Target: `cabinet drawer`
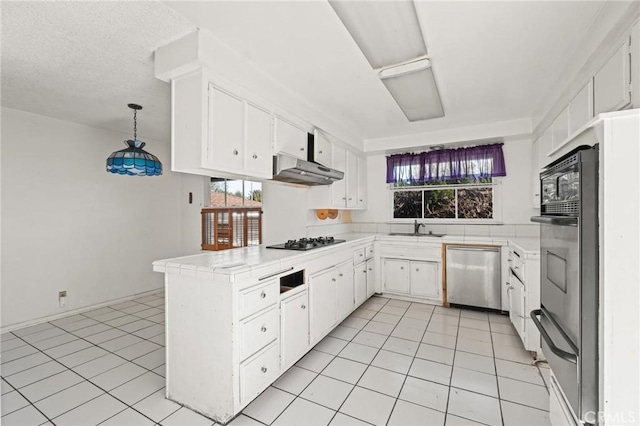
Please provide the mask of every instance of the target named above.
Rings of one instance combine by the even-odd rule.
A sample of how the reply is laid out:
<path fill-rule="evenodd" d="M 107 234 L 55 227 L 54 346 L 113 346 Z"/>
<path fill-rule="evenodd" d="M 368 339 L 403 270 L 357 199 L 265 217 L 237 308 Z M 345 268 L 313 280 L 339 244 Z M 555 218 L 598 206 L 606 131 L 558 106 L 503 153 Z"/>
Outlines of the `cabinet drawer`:
<path fill-rule="evenodd" d="M 279 354 L 277 342 L 274 343 L 251 359 L 240 365 L 240 383 L 241 403 L 244 404 L 248 402 L 256 396 L 274 380 L 278 375 Z"/>
<path fill-rule="evenodd" d="M 442 245 L 422 244 L 414 246 L 384 246 L 380 248 L 379 253 L 380 257 L 384 257 L 415 260 L 430 260 L 441 261 L 442 255 Z"/>
<path fill-rule="evenodd" d="M 239 296 L 238 305 L 239 317 L 242 319 L 272 304 L 275 304 L 279 299 L 279 284 L 277 279 L 240 291 Z"/>
<path fill-rule="evenodd" d="M 367 260 L 368 260 L 374 257 L 374 247 L 373 245 L 369 245 L 365 247 L 365 256 Z"/>
<path fill-rule="evenodd" d="M 353 255 L 353 262 L 354 264 L 358 264 L 363 262 L 366 260 L 365 253 L 365 248 L 360 248 L 362 249 L 354 250 Z"/>
<path fill-rule="evenodd" d="M 279 311 L 275 306 L 274 308 L 253 318 L 251 318 L 240 324 L 240 359 L 244 359 L 253 354 L 270 342 L 277 338 L 278 334 Z"/>

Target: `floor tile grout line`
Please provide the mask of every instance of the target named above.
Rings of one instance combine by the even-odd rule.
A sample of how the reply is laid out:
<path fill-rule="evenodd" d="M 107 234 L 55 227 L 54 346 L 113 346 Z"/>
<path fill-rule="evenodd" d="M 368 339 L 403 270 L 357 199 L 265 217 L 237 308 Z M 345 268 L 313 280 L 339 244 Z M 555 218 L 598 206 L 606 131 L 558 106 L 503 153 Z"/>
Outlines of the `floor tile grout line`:
<path fill-rule="evenodd" d="M 493 343 L 493 335 L 491 332 L 491 322 L 489 322 L 489 328 L 491 341 L 491 345 L 493 357 L 494 368 L 496 373 L 495 378 L 496 385 L 498 396 L 499 405 L 501 421 L 503 426 L 505 424 L 504 415 L 502 407 L 502 400 L 501 395 L 500 384 L 498 378 L 498 369 L 495 354 L 496 356 L 495 349 Z"/>
<path fill-rule="evenodd" d="M 148 418 L 155 423 L 155 421 L 137 410 L 132 406 L 121 400 L 112 394 L 108 391 L 101 387 L 82 375 L 75 371 L 72 371 L 79 376 L 85 381 L 89 383 L 103 391 L 103 393 L 93 398 L 58 415 L 54 419 L 70 411 L 83 405 L 88 402 L 101 396 L 105 394 L 109 394 L 112 397 L 125 405 L 129 408 L 133 409 L 142 415 Z M 34 402 L 32 402 L 21 393 L 20 393 L 25 399 L 47 418 L 47 420 L 55 424 L 52 419 L 45 415 L 42 411 L 38 409 Z M 73 385 L 62 390 L 53 393 L 35 402 L 39 402 L 50 397 L 79 384 L 83 382 L 81 382 Z M 66 368 L 66 369 L 71 370 L 71 369 L 60 362 L 56 359 L 51 357 L 38 349 L 38 351 L 49 357 L 54 361 Z M 130 380 L 123 383 L 115 388 L 115 389 L 147 373 L 144 373 L 138 376 L 137 376 Z M 141 401 L 141 400 L 137 401 L 136 403 Z M 147 397 L 151 395 L 150 393 Z M 33 383 L 37 383 L 37 381 Z M 18 389 L 15 390 L 18 391 Z"/>

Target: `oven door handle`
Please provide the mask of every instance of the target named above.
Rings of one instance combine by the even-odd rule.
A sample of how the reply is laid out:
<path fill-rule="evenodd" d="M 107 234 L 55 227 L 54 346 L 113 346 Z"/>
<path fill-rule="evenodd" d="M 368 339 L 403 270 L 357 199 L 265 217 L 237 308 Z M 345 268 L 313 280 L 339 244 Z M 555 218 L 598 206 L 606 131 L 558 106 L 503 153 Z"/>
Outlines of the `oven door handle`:
<path fill-rule="evenodd" d="M 529 219 L 533 222 L 544 224 L 566 226 L 578 226 L 578 217 L 550 216 L 534 216 Z"/>
<path fill-rule="evenodd" d="M 538 316 L 542 315 L 542 309 L 537 309 L 530 312 L 531 319 L 545 341 L 553 353 L 557 356 L 565 360 L 574 364 L 577 364 L 577 355 L 565 351 L 557 347 L 553 342 L 551 338 L 546 331 L 538 319 Z"/>

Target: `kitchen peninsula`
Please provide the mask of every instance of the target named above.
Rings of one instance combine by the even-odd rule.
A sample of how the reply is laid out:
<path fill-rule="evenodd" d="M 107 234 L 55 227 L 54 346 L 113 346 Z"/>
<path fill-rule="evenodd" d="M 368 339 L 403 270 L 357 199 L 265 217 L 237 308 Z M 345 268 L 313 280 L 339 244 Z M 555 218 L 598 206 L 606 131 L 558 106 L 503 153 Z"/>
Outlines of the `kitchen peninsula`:
<path fill-rule="evenodd" d="M 166 293 L 167 397 L 222 423 L 228 422 L 265 389 L 373 294 L 384 292 L 381 277 L 376 278 L 376 271 L 380 271 L 380 257 L 390 246 L 398 249 L 411 247 L 422 263 L 432 263 L 432 274 L 421 278 L 434 284 L 433 296 L 391 295 L 395 297 L 442 305 L 442 243 L 487 243 L 502 246 L 506 256 L 509 247 L 517 243 L 521 252 L 537 255 L 537 240 L 482 237 L 461 237 L 397 236 L 354 233 L 338 236 L 347 242 L 308 251 L 270 250 L 263 245 L 155 261 L 153 271 L 165 273 Z M 396 254 L 400 259 L 404 255 L 399 250 Z"/>

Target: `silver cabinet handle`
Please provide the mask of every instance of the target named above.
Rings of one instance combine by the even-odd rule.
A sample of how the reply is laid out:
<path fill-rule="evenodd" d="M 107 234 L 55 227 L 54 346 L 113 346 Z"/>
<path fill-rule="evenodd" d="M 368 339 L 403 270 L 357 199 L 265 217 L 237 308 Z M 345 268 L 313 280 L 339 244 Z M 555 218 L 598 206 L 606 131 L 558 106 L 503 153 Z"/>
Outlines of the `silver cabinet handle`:
<path fill-rule="evenodd" d="M 300 151 L 304 151 L 305 149 L 306 148 L 302 147 L 301 146 Z"/>
<path fill-rule="evenodd" d="M 372 268 L 367 269 L 370 271 L 372 271 Z"/>
<path fill-rule="evenodd" d="M 265 327 L 264 324 L 261 328 L 261 332 L 263 332 L 263 333 L 267 331 L 266 325 Z"/>
<path fill-rule="evenodd" d="M 420 269 L 416 268 L 416 272 L 419 272 L 419 270 Z"/>
<path fill-rule="evenodd" d="M 352 199 L 350 196 L 349 200 L 351 201 Z"/>
<path fill-rule="evenodd" d="M 363 253 L 359 253 L 359 256 L 362 257 L 365 255 Z"/>
<path fill-rule="evenodd" d="M 342 197 L 343 200 L 346 200 L 346 197 Z"/>
<path fill-rule="evenodd" d="M 259 158 L 258 157 L 257 154 L 253 154 L 252 158 L 255 159 Z"/>
<path fill-rule="evenodd" d="M 363 269 L 363 272 L 366 273 L 366 269 Z"/>
<path fill-rule="evenodd" d="M 402 265 L 400 269 L 403 270 L 404 270 L 404 267 Z"/>
<path fill-rule="evenodd" d="M 264 291 L 262 292 L 261 292 L 260 296 L 263 300 L 266 296 L 266 293 Z"/>
<path fill-rule="evenodd" d="M 336 282 L 336 278 L 332 278 L 332 282 Z"/>
<path fill-rule="evenodd" d="M 261 369 L 262 373 L 266 373 L 267 371 L 267 369 L 264 365 Z"/>
<path fill-rule="evenodd" d="M 340 272 L 339 277 L 343 277 L 343 273 L 341 273 Z"/>
<path fill-rule="evenodd" d="M 301 305 L 301 309 L 304 309 L 302 310 L 306 309 L 306 305 L 302 304 L 304 305 Z"/>
<path fill-rule="evenodd" d="M 358 200 L 361 202 L 363 202 L 363 199 Z"/>
<path fill-rule="evenodd" d="M 234 149 L 233 151 L 233 155 L 238 155 L 239 151 L 238 153 L 238 150 Z"/>
<path fill-rule="evenodd" d="M 324 152 L 321 150 L 317 152 L 320 154 L 321 154 Z"/>

